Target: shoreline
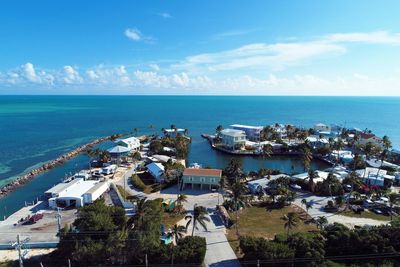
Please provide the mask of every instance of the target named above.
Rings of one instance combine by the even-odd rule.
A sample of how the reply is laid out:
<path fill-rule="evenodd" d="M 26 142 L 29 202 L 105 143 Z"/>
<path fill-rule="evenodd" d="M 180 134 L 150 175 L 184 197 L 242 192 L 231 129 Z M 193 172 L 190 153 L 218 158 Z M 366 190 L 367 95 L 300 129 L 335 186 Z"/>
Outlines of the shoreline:
<path fill-rule="evenodd" d="M 80 146 L 67 153 L 63 154 L 55 159 L 49 161 L 43 164 L 39 167 L 35 168 L 11 181 L 7 183 L 2 187 L 0 189 L 0 198 L 3 198 L 17 189 L 28 183 L 32 180 L 37 176 L 54 168 L 63 164 L 67 161 L 77 156 L 81 153 L 96 145 L 106 141 L 110 140 L 112 136 L 105 137 L 99 138 Z"/>

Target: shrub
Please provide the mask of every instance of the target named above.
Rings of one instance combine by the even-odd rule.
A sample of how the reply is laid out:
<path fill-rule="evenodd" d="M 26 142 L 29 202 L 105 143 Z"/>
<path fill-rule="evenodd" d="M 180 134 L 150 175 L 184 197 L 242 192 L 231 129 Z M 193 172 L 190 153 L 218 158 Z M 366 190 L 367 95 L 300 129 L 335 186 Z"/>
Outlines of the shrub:
<path fill-rule="evenodd" d="M 137 174 L 135 174 L 131 176 L 131 181 L 134 187 L 142 191 L 144 191 L 146 188 L 146 186 Z"/>
<path fill-rule="evenodd" d="M 196 236 L 188 236 L 179 240 L 174 253 L 174 262 L 181 264 L 198 264 L 199 266 L 203 263 L 206 251 L 206 242 L 205 238 Z"/>

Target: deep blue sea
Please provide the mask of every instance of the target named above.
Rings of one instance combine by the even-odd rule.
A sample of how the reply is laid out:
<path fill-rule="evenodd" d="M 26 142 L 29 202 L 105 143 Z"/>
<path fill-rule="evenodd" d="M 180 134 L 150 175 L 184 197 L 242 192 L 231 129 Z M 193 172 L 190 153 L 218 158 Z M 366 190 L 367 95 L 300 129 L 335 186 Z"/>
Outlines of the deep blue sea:
<path fill-rule="evenodd" d="M 134 127 L 139 129 L 138 135 L 155 132 L 149 128 L 150 123 L 156 126 L 157 131 L 172 124 L 188 129 L 193 140 L 188 161 L 219 168 L 225 167 L 231 157 L 210 149 L 206 141 L 200 137 L 200 133 L 213 133 L 217 125 L 221 124 L 226 127 L 234 123 L 258 125 L 266 125 L 278 122 L 306 127 L 311 127 L 318 122 L 339 124 L 349 127 L 367 128 L 372 130 L 378 135 L 388 135 L 397 149 L 400 145 L 400 98 L 392 97 L 316 97 L 204 96 L 0 96 L 0 186 L 10 179 L 79 145 L 99 137 L 117 133 L 130 133 Z M 62 179 L 66 174 L 87 166 L 87 158 L 83 154 L 62 166 L 35 178 L 32 182 L 0 200 L 0 218 L 13 212 L 23 205 L 24 201 L 31 201 L 40 195 L 47 189 Z M 246 170 L 256 170 L 262 167 L 274 168 L 289 171 L 294 165 L 295 171 L 302 171 L 301 163 L 295 159 L 281 159 L 277 158 L 265 159 L 246 157 L 241 159 Z M 314 163 L 314 168 L 321 167 L 319 163 Z"/>

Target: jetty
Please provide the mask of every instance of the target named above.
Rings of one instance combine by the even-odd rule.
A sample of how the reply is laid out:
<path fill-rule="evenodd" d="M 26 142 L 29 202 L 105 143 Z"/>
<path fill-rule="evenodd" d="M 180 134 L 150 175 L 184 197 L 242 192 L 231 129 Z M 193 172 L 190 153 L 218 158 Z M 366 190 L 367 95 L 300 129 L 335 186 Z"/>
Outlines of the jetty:
<path fill-rule="evenodd" d="M 0 190 L 0 198 L 4 197 L 18 188 L 26 184 L 36 177 L 36 176 L 41 174 L 54 168 L 79 155 L 80 153 L 84 152 L 98 144 L 112 139 L 115 136 L 108 136 L 102 138 L 96 139 L 86 144 L 82 145 L 71 151 L 60 156 L 55 159 L 45 163 L 39 167 L 31 170 L 29 172 L 18 177 L 14 180 L 3 186 Z"/>

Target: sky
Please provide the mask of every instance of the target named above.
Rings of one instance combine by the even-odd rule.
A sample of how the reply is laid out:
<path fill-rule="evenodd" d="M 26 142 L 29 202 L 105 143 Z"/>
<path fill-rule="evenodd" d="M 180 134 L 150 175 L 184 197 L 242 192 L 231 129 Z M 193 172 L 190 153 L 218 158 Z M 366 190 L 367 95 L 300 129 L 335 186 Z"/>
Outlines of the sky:
<path fill-rule="evenodd" d="M 0 94 L 127 94 L 166 95 L 369 95 L 400 96 L 400 1 L 396 0 L 328 0 L 324 1 L 304 0 L 260 1 L 208 0 L 194 1 L 180 0 L 113 1 L 91 0 L 84 1 L 70 0 L 59 1 L 49 0 L 33 1 L 5 0 L 0 5 Z"/>

